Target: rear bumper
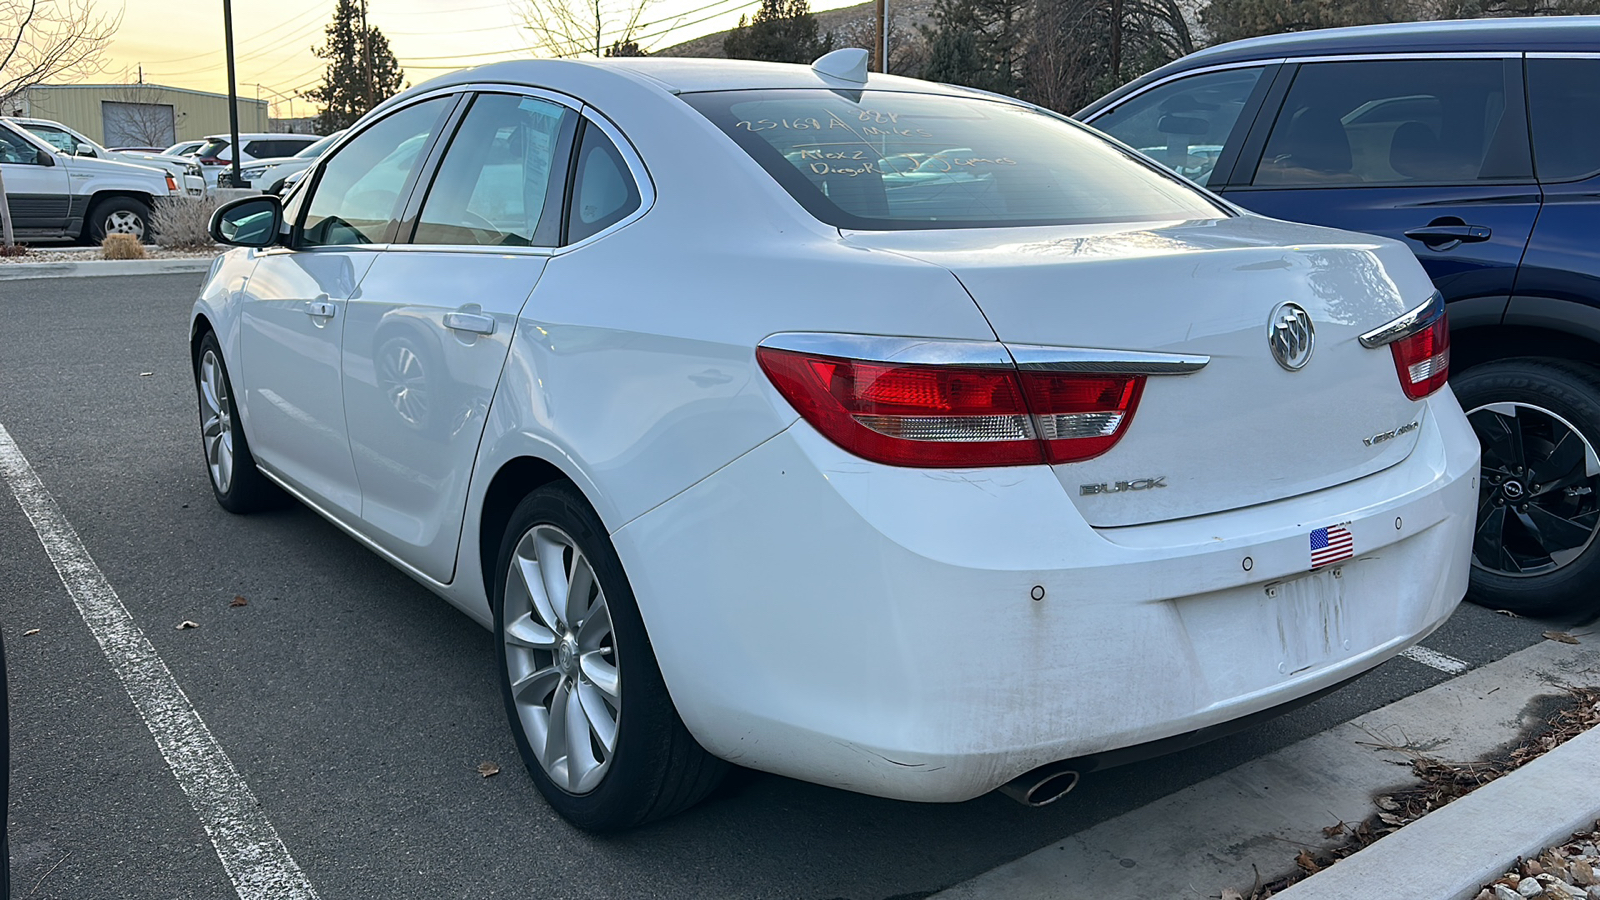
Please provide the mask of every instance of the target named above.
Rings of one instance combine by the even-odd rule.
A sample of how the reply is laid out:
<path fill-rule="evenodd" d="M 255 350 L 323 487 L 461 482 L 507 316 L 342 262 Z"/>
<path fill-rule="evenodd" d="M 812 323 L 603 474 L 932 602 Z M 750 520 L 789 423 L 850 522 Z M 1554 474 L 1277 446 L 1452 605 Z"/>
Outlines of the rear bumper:
<path fill-rule="evenodd" d="M 842 788 L 908 800 L 957 801 L 977 796 L 1038 765 L 1171 738 L 1281 706 L 1365 672 L 1424 637 L 1448 617 L 1465 592 L 1476 497 L 1478 445 L 1448 388 L 1431 399 L 1419 442 L 1405 462 L 1353 483 L 1242 510 L 1146 526 L 1094 529 L 1084 523 L 1050 469 L 916 470 L 880 466 L 848 456 L 801 422 L 615 533 L 672 696 L 691 732 L 714 754 L 743 765 Z M 1340 523 L 1355 537 L 1355 558 L 1309 573 L 1309 530 Z"/>

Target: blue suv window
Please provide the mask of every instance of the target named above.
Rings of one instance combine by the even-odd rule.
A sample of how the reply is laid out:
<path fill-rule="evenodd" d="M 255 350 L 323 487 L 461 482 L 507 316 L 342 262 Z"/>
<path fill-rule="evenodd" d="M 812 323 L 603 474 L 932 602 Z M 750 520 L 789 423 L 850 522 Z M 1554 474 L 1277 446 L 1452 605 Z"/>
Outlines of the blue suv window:
<path fill-rule="evenodd" d="M 1303 65 L 1297 73 L 1267 142 L 1252 184 L 1265 187 L 1345 187 L 1367 185 L 1458 184 L 1529 179 L 1532 175 L 1525 129 L 1516 108 L 1508 116 L 1505 63 L 1498 59 L 1430 59 L 1426 60 L 1329 62 Z"/>
<path fill-rule="evenodd" d="M 1201 185 L 1207 184 L 1226 142 L 1263 71 L 1261 66 L 1203 73 L 1158 86 L 1136 96 L 1092 121 L 1092 125 Z"/>
<path fill-rule="evenodd" d="M 1600 171 L 1600 59 L 1588 58 L 1530 59 L 1527 64 L 1530 120 L 1537 171 L 1541 181 L 1565 181 L 1581 179 Z"/>

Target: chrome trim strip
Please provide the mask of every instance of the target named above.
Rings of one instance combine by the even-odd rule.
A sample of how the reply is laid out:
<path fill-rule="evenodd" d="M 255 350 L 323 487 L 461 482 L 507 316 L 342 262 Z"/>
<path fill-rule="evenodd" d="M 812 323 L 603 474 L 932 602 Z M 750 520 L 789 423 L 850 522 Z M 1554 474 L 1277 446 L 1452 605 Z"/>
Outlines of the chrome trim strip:
<path fill-rule="evenodd" d="M 1522 51 L 1470 51 L 1466 52 L 1434 51 L 1433 52 L 1361 53 L 1351 53 L 1335 55 L 1312 55 L 1287 57 L 1286 62 L 1293 64 L 1334 61 L 1365 61 L 1447 59 L 1520 59 L 1523 55 Z"/>
<path fill-rule="evenodd" d="M 1173 375 L 1190 374 L 1206 367 L 1211 357 L 1202 355 L 1006 344 L 1020 370 L 1031 371 Z"/>
<path fill-rule="evenodd" d="M 1551 52 L 1529 52 L 1524 55 L 1529 59 L 1591 59 L 1600 58 L 1600 53 L 1590 52 Z"/>
<path fill-rule="evenodd" d="M 1440 292 L 1435 290 L 1423 304 L 1380 326 L 1359 336 L 1359 341 L 1363 347 L 1374 349 L 1388 344 L 1422 330 L 1430 326 L 1445 313 L 1445 302 Z"/>
<path fill-rule="evenodd" d="M 1201 355 L 1011 344 L 991 342 L 827 333 L 789 333 L 773 334 L 760 342 L 761 347 L 872 362 L 998 368 L 1016 368 L 1028 371 L 1170 375 L 1191 374 L 1208 365 L 1210 357 Z"/>
<path fill-rule="evenodd" d="M 341 519 L 310 499 L 302 492 L 265 466 L 258 463 L 257 467 L 263 476 L 362 545 L 425 586 L 438 593 L 449 589 L 449 584 L 435 580 L 353 528 Z"/>
<path fill-rule="evenodd" d="M 979 367 L 1012 368 L 1013 362 L 1004 345 L 994 342 L 829 333 L 788 332 L 770 335 L 759 343 L 760 347 L 872 362 Z"/>

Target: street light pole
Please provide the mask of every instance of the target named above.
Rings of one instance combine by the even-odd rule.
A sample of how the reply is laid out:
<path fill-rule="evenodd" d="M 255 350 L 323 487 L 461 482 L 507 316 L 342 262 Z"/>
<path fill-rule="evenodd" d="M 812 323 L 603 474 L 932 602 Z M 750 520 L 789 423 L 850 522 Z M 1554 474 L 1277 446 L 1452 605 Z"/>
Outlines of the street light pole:
<path fill-rule="evenodd" d="M 888 33 L 887 0 L 876 0 L 875 15 L 878 71 L 882 73 L 888 73 Z"/>
<path fill-rule="evenodd" d="M 231 0 L 223 0 L 228 88 L 231 152 L 231 183 L 237 187 L 240 182 L 240 145 L 238 115 L 238 101 L 236 84 L 233 33 L 231 11 Z"/>

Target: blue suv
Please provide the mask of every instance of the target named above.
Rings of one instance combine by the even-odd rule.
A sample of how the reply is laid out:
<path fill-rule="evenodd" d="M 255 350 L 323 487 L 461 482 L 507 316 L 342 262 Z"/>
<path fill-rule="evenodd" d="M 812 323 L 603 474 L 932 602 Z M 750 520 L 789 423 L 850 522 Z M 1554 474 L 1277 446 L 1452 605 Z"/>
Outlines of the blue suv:
<path fill-rule="evenodd" d="M 1600 604 L 1600 233 L 1600 16 L 1417 23 L 1292 33 L 1225 44 L 1192 54 L 1124 85 L 1076 116 L 1246 209 L 1273 217 L 1389 236 L 1410 245 L 1447 301 L 1453 354 L 1451 385 L 1482 442 L 1484 457 L 1470 599 L 1490 607 L 1537 615 L 1582 613 Z"/>

